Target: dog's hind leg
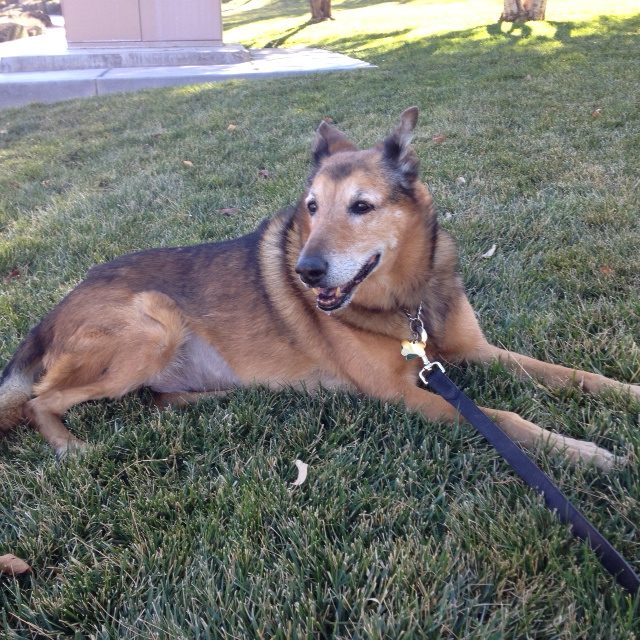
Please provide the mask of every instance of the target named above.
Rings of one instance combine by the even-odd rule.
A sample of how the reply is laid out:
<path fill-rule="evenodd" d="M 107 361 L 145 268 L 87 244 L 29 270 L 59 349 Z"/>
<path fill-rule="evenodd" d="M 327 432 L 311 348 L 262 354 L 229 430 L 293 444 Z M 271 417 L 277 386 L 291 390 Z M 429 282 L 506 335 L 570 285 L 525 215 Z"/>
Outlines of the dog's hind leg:
<path fill-rule="evenodd" d="M 74 405 L 88 400 L 119 397 L 144 385 L 146 381 L 170 365 L 186 334 L 184 319 L 174 302 L 165 295 L 155 292 L 143 292 L 132 297 L 128 302 L 111 311 L 109 318 L 95 313 L 78 327 L 67 339 L 54 345 L 52 351 L 45 356 L 45 373 L 34 389 L 35 397 L 27 402 L 24 409 L 25 416 L 39 431 L 60 457 L 69 451 L 82 447 L 83 443 L 70 434 L 62 422 L 61 416 Z"/>
<path fill-rule="evenodd" d="M 98 385 L 61 390 L 52 390 L 42 394 L 27 402 L 24 409 L 25 416 L 30 423 L 37 428 L 40 433 L 47 441 L 55 451 L 58 457 L 62 457 L 69 452 L 81 450 L 86 447 L 85 443 L 71 434 L 63 424 L 61 417 L 70 407 L 81 402 L 96 398 L 105 397 L 104 389 Z"/>

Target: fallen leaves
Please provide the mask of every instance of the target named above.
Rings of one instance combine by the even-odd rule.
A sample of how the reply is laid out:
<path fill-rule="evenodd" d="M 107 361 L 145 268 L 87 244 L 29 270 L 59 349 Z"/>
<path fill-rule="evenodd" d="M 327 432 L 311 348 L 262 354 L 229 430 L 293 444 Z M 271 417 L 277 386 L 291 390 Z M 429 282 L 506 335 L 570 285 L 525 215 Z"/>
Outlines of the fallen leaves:
<path fill-rule="evenodd" d="M 591 113 L 592 118 L 599 118 L 602 114 L 602 108 L 595 108 Z"/>
<path fill-rule="evenodd" d="M 432 142 L 435 144 L 441 144 L 447 139 L 446 135 L 442 134 L 443 133 L 439 133 L 432 136 Z"/>
<path fill-rule="evenodd" d="M 481 257 L 484 258 L 492 258 L 495 253 L 497 249 L 497 245 L 493 244 L 489 250 L 484 253 Z"/>
<path fill-rule="evenodd" d="M 613 268 L 608 265 L 601 265 L 599 268 L 600 273 L 606 276 L 612 276 L 615 272 Z"/>
<path fill-rule="evenodd" d="M 298 486 L 302 485 L 305 481 L 307 477 L 308 465 L 297 458 L 294 462 L 298 470 L 298 476 L 292 484 L 294 486 Z"/>
<path fill-rule="evenodd" d="M 21 277 L 22 273 L 18 267 L 13 267 L 9 272 L 9 273 L 4 276 L 3 277 L 3 282 L 6 284 L 15 279 Z"/>
<path fill-rule="evenodd" d="M 182 163 L 185 166 L 190 168 L 193 167 L 193 162 L 189 160 L 183 160 Z"/>
<path fill-rule="evenodd" d="M 218 213 L 225 216 L 231 216 L 236 214 L 240 212 L 240 208 L 230 207 L 226 207 L 216 210 L 217 214 Z"/>
<path fill-rule="evenodd" d="M 229 123 L 227 127 L 227 131 L 232 132 L 236 130 L 237 129 L 237 125 L 234 123 Z"/>
<path fill-rule="evenodd" d="M 265 179 L 269 179 L 271 176 L 269 170 L 265 169 L 260 169 L 258 172 L 258 176 L 261 178 Z"/>
<path fill-rule="evenodd" d="M 23 560 L 12 554 L 6 554 L 1 556 L 0 557 L 0 573 L 8 575 L 16 576 L 32 572 L 31 567 Z"/>

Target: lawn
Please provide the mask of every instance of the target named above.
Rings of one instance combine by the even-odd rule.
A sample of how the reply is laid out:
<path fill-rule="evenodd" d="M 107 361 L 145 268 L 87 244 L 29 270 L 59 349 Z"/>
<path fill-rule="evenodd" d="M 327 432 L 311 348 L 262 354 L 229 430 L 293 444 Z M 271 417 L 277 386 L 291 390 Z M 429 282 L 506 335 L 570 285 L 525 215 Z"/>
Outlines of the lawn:
<path fill-rule="evenodd" d="M 422 161 L 421 175 L 433 191 L 443 224 L 459 241 L 463 278 L 489 338 L 512 349 L 640 383 L 640 134 L 638 16 L 631 3 L 549 1 L 549 21 L 512 30 L 496 23 L 500 3 L 419 1 L 400 3 L 335 2 L 335 21 L 307 26 L 303 3 L 232 0 L 224 5 L 228 41 L 320 45 L 368 59 L 377 69 L 285 79 L 182 87 L 0 112 L 0 363 L 5 363 L 27 331 L 96 263 L 130 250 L 232 238 L 296 199 L 307 174 L 312 130 L 328 115 L 359 144 L 371 145 L 387 132 L 402 109 L 415 103 L 423 109 L 415 144 Z M 313 396 L 260 389 L 237 392 L 184 410 L 153 410 L 146 394 L 78 406 L 68 414 L 69 428 L 94 446 L 84 458 L 58 464 L 49 448 L 29 429 L 21 428 L 0 443 L 0 554 L 12 552 L 31 563 L 34 574 L 20 579 L 0 578 L 0 636 L 4 638 L 476 638 L 631 639 L 640 637 L 640 596 L 632 600 L 613 584 L 592 553 L 573 539 L 470 427 L 429 423 L 398 406 L 326 391 Z M 499 366 L 450 368 L 451 376 L 482 404 L 513 410 L 544 426 L 632 455 L 629 466 L 606 475 L 588 467 L 571 468 L 543 450 L 533 457 L 625 556 L 640 570 L 640 405 L 621 395 L 594 397 L 516 379 Z M 306 484 L 292 488 L 296 457 L 310 464 Z M 480 257 L 495 242 L 498 251 L 489 259 Z"/>

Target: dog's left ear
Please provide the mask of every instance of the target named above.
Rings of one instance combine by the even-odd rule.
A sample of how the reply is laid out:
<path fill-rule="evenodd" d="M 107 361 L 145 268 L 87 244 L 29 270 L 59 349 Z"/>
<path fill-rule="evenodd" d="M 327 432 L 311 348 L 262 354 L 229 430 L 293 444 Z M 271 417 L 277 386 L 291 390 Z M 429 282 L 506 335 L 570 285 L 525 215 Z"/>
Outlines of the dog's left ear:
<path fill-rule="evenodd" d="M 338 152 L 345 151 L 354 151 L 358 149 L 345 135 L 334 126 L 323 120 L 318 127 L 312 151 L 314 163 L 318 167 L 323 158 Z"/>
<path fill-rule="evenodd" d="M 414 106 L 407 109 L 401 114 L 399 123 L 395 130 L 382 142 L 383 159 L 398 175 L 402 186 L 409 189 L 418 177 L 419 160 L 414 150 L 410 145 L 418 118 L 419 112 L 418 107 Z"/>

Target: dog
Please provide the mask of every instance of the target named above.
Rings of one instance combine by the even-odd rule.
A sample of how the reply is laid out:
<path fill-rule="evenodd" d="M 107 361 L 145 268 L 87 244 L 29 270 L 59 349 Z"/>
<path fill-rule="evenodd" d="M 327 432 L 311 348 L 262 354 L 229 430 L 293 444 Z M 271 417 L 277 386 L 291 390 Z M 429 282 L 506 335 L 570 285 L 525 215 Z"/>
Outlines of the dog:
<path fill-rule="evenodd" d="M 402 113 L 397 127 L 375 147 L 360 151 L 339 129 L 323 121 L 314 136 L 312 173 L 297 204 L 264 221 L 254 233 L 229 241 L 176 248 L 151 249 L 127 255 L 96 267 L 26 336 L 0 378 L 0 431 L 5 432 L 23 420 L 35 427 L 61 457 L 86 445 L 67 430 L 61 418 L 69 408 L 83 401 L 118 397 L 145 386 L 152 389 L 159 405 L 181 404 L 249 385 L 336 389 L 362 393 L 387 401 L 399 401 L 433 421 L 456 421 L 459 415 L 444 399 L 416 385 L 418 361 L 406 361 L 400 354 L 400 343 L 411 333 L 406 315 L 420 314 L 428 335 L 426 350 L 430 360 L 485 363 L 497 360 L 518 375 L 538 378 L 551 387 L 577 385 L 589 393 L 612 389 L 640 398 L 640 385 L 618 382 L 596 374 L 540 361 L 491 345 L 485 337 L 465 293 L 459 272 L 456 244 L 439 225 L 430 193 L 419 179 L 419 161 L 411 142 L 419 111 L 413 106 Z M 591 443 L 547 431 L 512 412 L 484 409 L 511 438 L 529 448 L 544 443 L 552 450 L 564 452 L 570 461 L 586 461 L 608 470 L 618 461 L 612 453 Z"/>

